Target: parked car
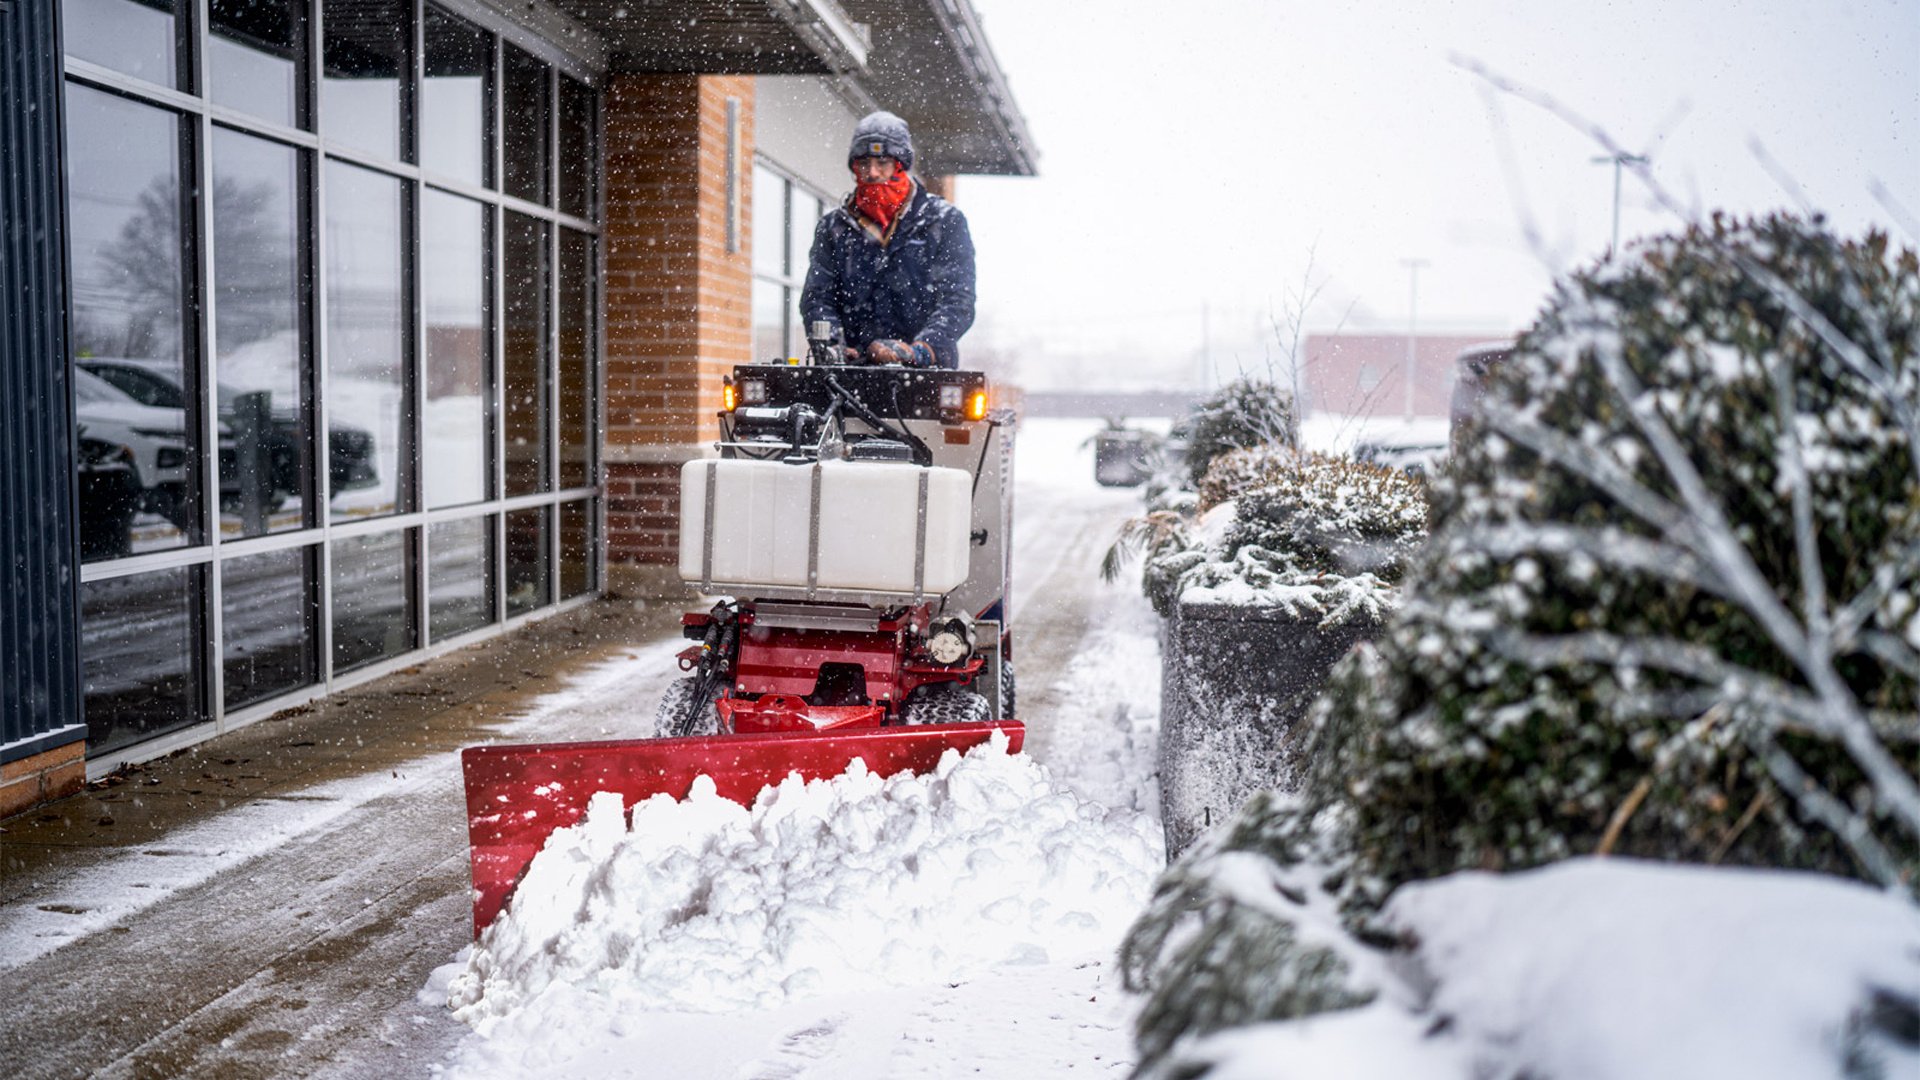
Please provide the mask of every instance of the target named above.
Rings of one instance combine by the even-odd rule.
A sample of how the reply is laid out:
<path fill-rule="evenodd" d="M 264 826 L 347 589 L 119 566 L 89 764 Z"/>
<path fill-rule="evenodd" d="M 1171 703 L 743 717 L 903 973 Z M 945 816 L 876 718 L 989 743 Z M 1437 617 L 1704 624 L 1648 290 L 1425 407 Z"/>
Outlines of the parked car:
<path fill-rule="evenodd" d="M 84 369 L 73 372 L 73 392 L 77 420 L 92 440 L 126 449 L 130 455 L 134 481 L 139 485 L 139 508 L 160 514 L 184 529 L 187 525 L 184 496 L 189 458 L 184 409 L 146 405 Z"/>
<path fill-rule="evenodd" d="M 81 422 L 78 433 L 79 458 L 77 467 L 79 514 L 79 542 L 83 560 L 131 555 L 131 529 L 133 518 L 140 508 L 143 492 L 132 447 L 94 436 L 93 425 Z"/>
<path fill-rule="evenodd" d="M 155 406 L 184 409 L 188 398 L 177 368 L 152 361 L 124 358 L 86 358 L 75 361 L 79 367 L 113 384 L 137 400 Z M 369 486 L 377 482 L 374 437 L 364 429 L 339 422 L 329 425 L 329 484 L 334 492 Z M 284 406 L 273 409 L 267 441 L 273 492 L 279 499 L 299 493 L 303 425 L 298 408 Z M 231 426 L 235 415 L 235 402 L 244 392 L 224 385 L 218 388 L 221 420 Z M 233 463 L 223 457 L 222 474 L 226 476 Z"/>
<path fill-rule="evenodd" d="M 1484 424 L 1481 408 L 1487 382 L 1492 373 L 1508 361 L 1514 349 L 1514 342 L 1500 341 L 1474 346 L 1462 351 L 1456 359 L 1456 376 L 1450 404 L 1451 427 L 1449 440 L 1452 450 L 1456 452 L 1478 438 L 1480 429 Z"/>

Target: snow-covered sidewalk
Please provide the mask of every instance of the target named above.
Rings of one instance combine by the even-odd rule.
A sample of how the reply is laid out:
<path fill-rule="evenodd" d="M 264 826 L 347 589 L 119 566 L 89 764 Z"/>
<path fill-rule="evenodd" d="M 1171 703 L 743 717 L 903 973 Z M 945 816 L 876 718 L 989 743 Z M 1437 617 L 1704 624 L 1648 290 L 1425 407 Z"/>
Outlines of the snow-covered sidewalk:
<path fill-rule="evenodd" d="M 516 893 L 513 909 L 474 948 L 436 972 L 422 1002 L 450 1002 L 475 1029 L 443 1072 L 450 1077 L 528 1076 L 817 1077 L 1123 1075 L 1132 1069 L 1131 1002 L 1120 989 L 1112 957 L 1164 862 L 1152 772 L 1158 704 L 1158 657 L 1152 612 L 1133 588 L 1094 581 L 1099 549 L 1135 502 L 1133 493 L 1092 488 L 1090 456 L 1080 445 L 1094 425 L 1039 423 L 1022 432 L 1015 635 L 1030 634 L 1091 601 L 1099 618 L 1076 617 L 1074 638 L 1020 652 L 1061 665 L 1021 664 L 1021 716 L 1031 730 L 1028 755 L 987 747 L 948 759 L 934 776 L 879 779 L 863 773 L 769 790 L 751 811 L 714 798 L 655 799 L 632 810 L 630 827 L 611 796 L 548 845 Z"/>

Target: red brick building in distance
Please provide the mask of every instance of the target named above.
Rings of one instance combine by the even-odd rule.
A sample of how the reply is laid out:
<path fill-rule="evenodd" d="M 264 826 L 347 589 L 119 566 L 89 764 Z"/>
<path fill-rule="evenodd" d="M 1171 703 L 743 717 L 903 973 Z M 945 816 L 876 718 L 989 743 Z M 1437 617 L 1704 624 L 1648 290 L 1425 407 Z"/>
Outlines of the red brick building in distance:
<path fill-rule="evenodd" d="M 1408 334 L 1348 333 L 1308 335 L 1304 344 L 1301 380 L 1303 411 L 1384 418 L 1406 416 L 1441 418 L 1449 416 L 1449 402 L 1456 375 L 1455 359 L 1468 348 L 1506 339 L 1507 335 L 1494 331 L 1476 334 L 1420 335 L 1415 336 L 1411 404 L 1408 399 Z"/>

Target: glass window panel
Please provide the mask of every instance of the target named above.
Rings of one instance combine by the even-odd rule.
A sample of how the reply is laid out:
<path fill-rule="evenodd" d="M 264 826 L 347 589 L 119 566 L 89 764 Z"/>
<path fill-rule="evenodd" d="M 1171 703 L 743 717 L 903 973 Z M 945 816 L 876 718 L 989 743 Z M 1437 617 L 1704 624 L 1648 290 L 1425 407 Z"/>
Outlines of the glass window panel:
<path fill-rule="evenodd" d="M 477 185 L 484 185 L 490 156 L 486 136 L 486 111 L 491 98 L 492 39 L 489 34 L 431 5 L 424 8 L 424 72 L 420 122 L 421 162 L 424 168 Z"/>
<path fill-rule="evenodd" d="M 421 223 L 423 267 L 420 277 L 425 324 L 426 411 L 422 427 L 423 453 L 421 463 L 426 504 L 430 509 L 485 500 L 490 487 L 491 461 L 488 416 L 488 361 L 490 346 L 487 324 L 486 210 L 480 203 L 429 189 L 423 194 Z"/>
<path fill-rule="evenodd" d="M 752 362 L 769 362 L 783 359 L 785 354 L 786 331 L 782 316 L 787 290 L 778 282 L 755 278 L 751 288 L 751 306 L 753 325 Z"/>
<path fill-rule="evenodd" d="M 89 754 L 98 755 L 202 720 L 196 652 L 204 637 L 200 608 L 202 573 L 199 567 L 185 567 L 86 583 L 81 586 L 82 664 Z"/>
<path fill-rule="evenodd" d="M 560 143 L 558 168 L 559 210 L 585 219 L 593 217 L 598 171 L 597 131 L 595 120 L 595 95 L 590 87 L 562 75 L 558 80 L 560 89 L 559 120 Z"/>
<path fill-rule="evenodd" d="M 175 87 L 178 62 L 175 5 L 169 0 L 61 0 L 61 18 L 64 49 L 69 55 L 165 86 Z"/>
<path fill-rule="evenodd" d="M 549 226 L 544 222 L 509 211 L 505 216 L 505 350 L 503 377 L 506 495 L 513 496 L 551 490 L 548 443 L 551 427 L 548 394 L 549 280 Z"/>
<path fill-rule="evenodd" d="M 504 189 L 507 194 L 533 202 L 550 205 L 550 173 L 552 106 L 550 97 L 547 65 L 512 45 L 504 46 L 503 112 L 504 116 Z"/>
<path fill-rule="evenodd" d="M 332 615 L 333 667 L 336 674 L 413 648 L 412 555 L 408 532 L 401 531 L 335 541 L 332 545 Z"/>
<path fill-rule="evenodd" d="M 391 513 L 402 508 L 399 478 L 403 459 L 404 373 L 405 340 L 402 265 L 402 194 L 399 180 L 339 162 L 328 162 L 326 176 L 327 323 L 331 512 L 335 521 Z"/>
<path fill-rule="evenodd" d="M 803 283 L 809 266 L 809 253 L 821 210 L 821 202 L 817 197 L 794 186 L 791 193 L 790 238 L 790 276 L 796 284 Z"/>
<path fill-rule="evenodd" d="M 306 30 L 304 0 L 210 0 L 208 50 L 209 95 L 213 101 L 283 124 L 295 125 Z"/>
<path fill-rule="evenodd" d="M 431 640 L 435 642 L 491 624 L 494 608 L 492 588 L 494 517 L 478 517 L 464 520 L 435 523 L 429 527 L 429 591 Z"/>
<path fill-rule="evenodd" d="M 538 507 L 506 514 L 506 609 L 509 616 L 520 615 L 551 603 L 549 592 L 550 541 L 549 532 L 549 508 Z"/>
<path fill-rule="evenodd" d="M 402 106 L 405 74 L 411 69 L 411 4 L 406 0 L 323 0 L 324 62 L 321 120 L 327 137 L 387 158 L 402 158 Z"/>
<path fill-rule="evenodd" d="M 198 429 L 183 335 L 185 294 L 180 172 L 180 125 L 176 115 L 72 83 L 67 87 L 68 229 L 72 281 L 71 344 L 76 365 L 73 390 L 82 452 L 78 463 L 84 557 L 94 559 L 172 548 L 188 543 L 199 513 Z"/>
<path fill-rule="evenodd" d="M 595 514 L 593 501 L 577 501 L 560 505 L 560 572 L 561 600 L 592 592 L 595 582 Z"/>
<path fill-rule="evenodd" d="M 299 163 L 296 149 L 217 127 L 213 133 L 214 338 L 222 435 L 221 504 L 223 533 L 249 536 L 303 527 L 311 444 L 301 328 L 302 260 L 299 248 Z"/>
<path fill-rule="evenodd" d="M 593 325 L 592 292 L 594 244 L 590 236 L 565 228 L 560 230 L 559 301 L 558 323 L 559 345 L 559 407 L 560 487 L 565 488 L 585 486 L 591 482 L 593 395 Z"/>
<path fill-rule="evenodd" d="M 224 696 L 227 709 L 235 709 L 312 684 L 318 677 L 316 658 L 318 603 L 317 548 L 304 547 L 226 560 L 221 568 Z"/>
<path fill-rule="evenodd" d="M 753 179 L 752 230 L 753 267 L 755 273 L 783 277 L 786 272 L 786 181 L 776 173 L 762 166 L 755 166 Z"/>
<path fill-rule="evenodd" d="M 821 199 L 795 186 L 790 188 L 791 207 L 789 236 L 791 279 L 795 287 L 788 290 L 785 318 L 788 329 L 787 356 L 806 356 L 808 347 L 805 338 L 805 329 L 799 311 L 799 286 L 803 284 L 810 265 L 810 250 L 815 230 L 822 212 Z"/>

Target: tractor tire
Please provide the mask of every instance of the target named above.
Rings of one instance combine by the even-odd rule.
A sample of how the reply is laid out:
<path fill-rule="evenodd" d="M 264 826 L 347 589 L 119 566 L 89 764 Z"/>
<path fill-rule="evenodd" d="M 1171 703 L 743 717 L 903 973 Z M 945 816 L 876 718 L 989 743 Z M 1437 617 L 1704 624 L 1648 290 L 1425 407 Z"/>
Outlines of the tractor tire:
<path fill-rule="evenodd" d="M 1015 701 L 1015 673 L 1013 661 L 1003 659 L 1000 665 L 999 681 L 1000 685 L 1001 719 L 1014 719 L 1018 717 Z"/>
<path fill-rule="evenodd" d="M 910 725 L 939 724 L 984 721 L 991 718 L 991 705 L 986 698 L 955 683 L 947 683 L 924 688 L 908 701 L 903 714 L 904 722 Z"/>
<path fill-rule="evenodd" d="M 707 702 L 698 714 L 689 717 L 689 708 L 696 690 L 697 678 L 685 677 L 672 682 L 663 696 L 657 710 L 653 737 L 658 738 L 713 735 L 719 732 L 719 714 L 712 702 Z"/>

